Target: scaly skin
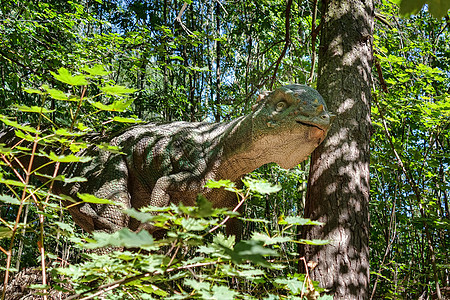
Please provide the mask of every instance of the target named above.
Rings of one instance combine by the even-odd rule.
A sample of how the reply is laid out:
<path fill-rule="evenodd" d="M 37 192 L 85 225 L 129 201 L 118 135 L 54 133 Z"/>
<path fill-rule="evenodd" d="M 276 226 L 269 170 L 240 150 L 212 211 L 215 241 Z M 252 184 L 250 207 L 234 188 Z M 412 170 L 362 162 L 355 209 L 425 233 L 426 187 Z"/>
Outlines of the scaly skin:
<path fill-rule="evenodd" d="M 95 148 L 86 150 L 81 154 L 95 157 L 91 162 L 70 164 L 62 170 L 63 174 L 85 177 L 88 181 L 76 184 L 56 185 L 56 192 L 69 195 L 76 198 L 76 193 L 91 193 L 98 197 L 120 202 L 126 207 L 140 208 L 147 205 L 162 206 L 181 202 L 187 205 L 194 205 L 198 194 L 202 193 L 217 207 L 234 208 L 237 203 L 236 195 L 222 190 L 203 188 L 208 179 L 228 179 L 238 182 L 242 176 L 267 163 L 274 162 L 285 168 L 292 168 L 307 158 L 310 154 L 324 139 L 331 123 L 332 115 L 328 112 L 324 101 L 317 91 L 307 86 L 294 84 L 279 88 L 267 95 L 255 105 L 252 113 L 228 122 L 218 123 L 200 123 L 178 122 L 159 125 L 153 123 L 131 127 L 107 140 L 112 145 L 120 146 L 123 154 L 115 154 Z M 128 217 L 115 207 L 108 205 L 86 203 L 69 208 L 76 223 L 89 232 L 96 230 L 112 232 L 124 227 L 134 230 L 145 228 L 152 233 L 156 228 L 145 224 L 141 225 L 135 220 Z M 235 222 L 228 222 L 227 233 L 239 235 L 239 225 Z"/>

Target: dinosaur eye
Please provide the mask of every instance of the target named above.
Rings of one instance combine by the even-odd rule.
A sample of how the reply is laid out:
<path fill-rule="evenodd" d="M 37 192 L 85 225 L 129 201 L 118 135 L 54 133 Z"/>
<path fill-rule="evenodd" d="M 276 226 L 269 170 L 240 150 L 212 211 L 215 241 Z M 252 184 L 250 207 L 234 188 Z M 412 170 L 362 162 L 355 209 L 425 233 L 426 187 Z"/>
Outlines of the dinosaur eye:
<path fill-rule="evenodd" d="M 281 101 L 277 103 L 276 107 L 276 111 L 279 112 L 283 110 L 287 105 L 285 101 Z"/>

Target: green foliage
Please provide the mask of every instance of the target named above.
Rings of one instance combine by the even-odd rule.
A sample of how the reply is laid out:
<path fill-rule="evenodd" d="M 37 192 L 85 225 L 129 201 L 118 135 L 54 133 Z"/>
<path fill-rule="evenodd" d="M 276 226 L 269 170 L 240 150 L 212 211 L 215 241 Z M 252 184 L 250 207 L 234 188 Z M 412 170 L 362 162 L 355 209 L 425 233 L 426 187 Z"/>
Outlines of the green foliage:
<path fill-rule="evenodd" d="M 222 226 L 224 218 L 237 215 L 222 209 L 213 209 L 211 203 L 200 196 L 196 207 L 172 206 L 164 208 L 147 207 L 137 211 L 133 209 L 124 211 L 131 216 L 166 231 L 165 238 L 156 241 L 147 231 L 133 232 L 128 229 L 123 229 L 111 234 L 97 233 L 79 244 L 83 249 L 106 248 L 107 255 L 89 254 L 85 262 L 56 270 L 59 274 L 66 276 L 65 286 L 70 285 L 69 291 L 74 292 L 79 296 L 100 295 L 106 299 L 116 299 L 125 295 L 140 299 L 163 296 L 172 299 L 188 298 L 193 299 L 271 299 L 282 296 L 287 299 L 298 299 L 322 291 L 307 275 L 294 273 L 285 265 L 287 261 L 299 261 L 298 254 L 284 251 L 284 244 L 296 242 L 295 236 L 286 229 L 290 224 L 285 222 L 280 232 L 272 232 L 270 236 L 265 233 L 255 233 L 251 239 L 235 242 L 234 236 L 226 237 L 221 233 L 216 233 L 217 225 Z M 259 192 L 268 193 L 277 188 L 261 180 L 248 179 L 253 185 L 243 190 L 236 189 L 229 181 L 210 181 L 207 186 L 218 188 L 223 187 L 234 190 L 239 196 L 248 197 L 255 192 L 254 186 L 262 187 Z M 116 249 L 125 247 L 135 249 L 132 251 L 115 251 L 111 253 L 110 247 Z"/>
<path fill-rule="evenodd" d="M 447 13 L 450 8 L 450 1 L 448 0 L 400 0 L 400 14 L 407 16 L 413 15 L 418 13 L 426 3 L 428 5 L 428 9 L 433 16 L 437 18 L 441 18 L 447 15 Z"/>
<path fill-rule="evenodd" d="M 450 96 L 448 88 L 450 83 L 448 75 L 449 32 L 443 28 L 441 23 L 422 11 L 416 16 L 393 23 L 391 29 L 379 23 L 374 42 L 376 77 L 377 82 L 372 110 L 373 121 L 375 132 L 373 136 L 371 171 L 372 175 L 371 202 L 372 227 L 371 240 L 373 284 L 377 283 L 375 297 L 404 298 L 417 298 L 421 294 L 435 291 L 437 283 L 443 286 L 447 285 L 442 276 L 448 269 L 448 259 L 441 250 L 449 248 L 448 228 L 438 225 L 447 223 L 448 215 L 448 168 L 450 160 L 448 148 L 449 127 L 448 102 Z M 379 9 L 392 20 L 396 9 L 386 1 Z M 403 278 L 400 283 L 395 278 Z"/>
<path fill-rule="evenodd" d="M 91 143 L 84 140 L 90 128 L 80 121 L 87 112 L 90 116 L 88 126 L 96 126 L 98 121 L 92 116 L 104 114 L 104 110 L 98 109 L 94 111 L 87 100 L 98 99 L 102 102 L 103 92 L 91 95 L 90 91 L 105 88 L 108 99 L 123 99 L 129 93 L 135 91 L 110 83 L 104 84 L 104 79 L 98 76 L 95 80 L 99 85 L 90 84 L 90 75 L 71 72 L 64 68 L 60 68 L 57 73 L 53 73 L 54 79 L 62 84 L 67 84 L 72 91 L 80 93 L 76 96 L 71 96 L 60 89 L 52 88 L 45 84 L 39 89 L 23 89 L 27 94 L 38 94 L 41 99 L 41 106 L 14 105 L 14 110 L 35 119 L 38 123 L 31 125 L 22 125 L 16 120 L 0 114 L 0 120 L 10 128 L 4 132 L 3 141 L 8 143 L 9 148 L 2 144 L 1 151 L 2 163 L 0 177 L 3 193 L 0 198 L 2 204 L 1 211 L 0 225 L 0 249 L 6 257 L 3 276 L 5 281 L 9 278 L 14 257 L 17 268 L 19 267 L 22 257 L 28 255 L 27 250 L 13 257 L 17 242 L 20 250 L 37 244 L 41 257 L 42 268 L 46 269 L 46 259 L 53 260 L 55 256 L 47 250 L 56 244 L 56 254 L 58 251 L 60 230 L 71 233 L 65 241 L 76 241 L 78 237 L 67 223 L 61 222 L 64 210 L 60 202 L 64 200 L 74 201 L 66 196 L 60 196 L 53 194 L 52 190 L 55 182 L 59 181 L 69 183 L 84 181 L 86 179 L 77 177 L 70 178 L 58 173 L 62 165 L 69 163 L 83 163 L 89 161 L 90 157 L 79 155 L 78 151 L 87 147 Z M 55 123 L 49 116 L 55 113 L 55 109 L 47 109 L 48 103 L 53 101 L 64 102 L 64 106 L 71 112 L 66 120 L 67 126 Z M 79 194 L 80 201 L 101 204 L 113 204 L 109 200 L 97 198 L 91 195 Z M 97 64 L 94 68 L 96 74 L 107 74 L 101 72 L 102 67 Z M 35 175 L 41 178 L 40 182 L 33 179 L 30 175 Z M 46 232 L 57 232 L 56 239 Z M 30 157 L 19 162 L 16 157 Z M 2 298 L 6 297 L 2 289 Z M 110 151 L 118 151 L 114 147 Z M 92 75 L 94 71 L 88 69 Z M 109 122 L 115 121 L 112 117 Z M 33 261 L 29 260 L 25 265 Z"/>

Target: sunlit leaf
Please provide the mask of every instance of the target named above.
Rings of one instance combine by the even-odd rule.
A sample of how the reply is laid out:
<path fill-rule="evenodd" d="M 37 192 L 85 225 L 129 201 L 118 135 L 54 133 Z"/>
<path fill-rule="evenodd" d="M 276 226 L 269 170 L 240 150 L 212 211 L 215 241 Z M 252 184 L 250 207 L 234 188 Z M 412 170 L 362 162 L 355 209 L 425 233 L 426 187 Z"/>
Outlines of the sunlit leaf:
<path fill-rule="evenodd" d="M 298 241 L 302 244 L 315 245 L 326 245 L 330 243 L 330 241 L 329 240 L 325 240 L 313 239 L 311 240 L 301 239 Z"/>
<path fill-rule="evenodd" d="M 140 123 L 145 122 L 139 119 L 129 118 L 128 118 L 116 116 L 113 119 L 113 121 L 123 123 Z"/>
<path fill-rule="evenodd" d="M 13 121 L 2 115 L 0 115 L 0 121 L 1 121 L 7 125 L 10 126 L 17 128 L 21 130 L 33 133 L 38 133 L 38 131 L 34 128 L 30 126 L 18 124 L 17 122 Z"/>
<path fill-rule="evenodd" d="M 5 238 L 9 238 L 11 237 L 13 232 L 10 228 L 2 226 L 0 226 L 0 240 Z"/>
<path fill-rule="evenodd" d="M 254 232 L 252 236 L 252 240 L 256 240 L 264 242 L 265 245 L 269 245 L 281 243 L 286 242 L 291 240 L 291 238 L 282 236 L 269 237 L 267 234 L 260 233 L 258 232 Z"/>
<path fill-rule="evenodd" d="M 110 86 L 112 85 L 106 85 L 108 86 L 100 87 L 100 89 L 106 94 L 120 96 L 126 94 L 128 94 L 133 93 L 137 91 L 137 89 L 128 88 L 124 86 L 118 85 Z"/>
<path fill-rule="evenodd" d="M 102 232 L 94 232 L 93 237 L 94 241 L 85 245 L 85 248 L 91 249 L 109 246 L 117 247 L 138 248 L 148 248 L 154 246 L 154 241 L 152 235 L 149 234 L 148 231 L 144 230 L 138 232 L 134 232 L 127 228 L 122 228 L 122 229 L 111 234 L 106 233 Z"/>
<path fill-rule="evenodd" d="M 38 89 L 30 88 L 24 88 L 23 91 L 30 94 L 36 94 L 43 95 L 46 94 L 42 91 Z"/>
<path fill-rule="evenodd" d="M 0 195 L 0 202 L 7 203 L 7 204 L 20 205 L 20 203 L 19 199 L 16 198 L 8 195 Z"/>
<path fill-rule="evenodd" d="M 206 184 L 205 185 L 206 188 L 220 188 L 224 187 L 233 188 L 235 185 L 235 183 L 229 180 L 216 180 L 218 181 L 212 180 L 208 180 Z"/>
<path fill-rule="evenodd" d="M 252 192 L 260 194 L 268 194 L 275 193 L 281 190 L 281 186 L 279 185 L 275 185 L 263 180 L 252 179 L 252 178 L 247 177 L 241 181 L 243 181 L 243 182 Z"/>
<path fill-rule="evenodd" d="M 69 95 L 65 94 L 63 91 L 51 88 L 47 85 L 46 85 L 41 86 L 44 88 L 51 98 L 55 99 L 56 100 L 70 100 Z"/>
<path fill-rule="evenodd" d="M 216 285 L 211 288 L 213 294 L 211 299 L 218 300 L 233 300 L 237 294 L 238 293 L 232 290 L 228 287 L 223 285 L 219 286 Z"/>
<path fill-rule="evenodd" d="M 0 183 L 2 183 L 6 185 L 16 186 L 21 187 L 25 187 L 25 184 L 23 182 L 16 180 L 10 179 L 6 179 L 1 176 L 1 173 L 0 175 Z M 28 185 L 29 188 L 33 188 L 33 186 Z"/>
<path fill-rule="evenodd" d="M 81 69 L 93 76 L 105 76 L 111 73 L 110 71 L 106 71 L 103 65 L 97 64 L 90 68 L 86 66 Z"/>
<path fill-rule="evenodd" d="M 174 60 L 178 60 L 183 61 L 185 60 L 181 57 L 177 55 L 171 55 L 170 57 L 169 55 L 169 59 Z"/>
<path fill-rule="evenodd" d="M 84 202 L 90 203 L 101 204 L 108 204 L 113 205 L 118 203 L 108 199 L 99 198 L 91 194 L 79 193 L 77 193 L 78 198 Z"/>
<path fill-rule="evenodd" d="M 447 13 L 450 8 L 450 0 L 401 0 L 400 7 L 400 14 L 407 17 L 411 15 L 417 14 L 422 8 L 426 3 L 428 6 L 428 11 L 436 18 L 440 19 L 444 17 Z"/>
<path fill-rule="evenodd" d="M 64 83 L 74 86 L 85 85 L 89 84 L 89 83 L 84 75 L 73 75 L 66 69 L 62 67 L 58 69 L 58 73 L 57 73 L 50 71 L 54 78 Z"/>
<path fill-rule="evenodd" d="M 15 108 L 20 111 L 24 112 L 41 113 L 51 113 L 55 111 L 56 110 L 49 110 L 45 108 L 42 107 L 32 106 L 31 107 L 23 105 L 15 105 Z"/>
<path fill-rule="evenodd" d="M 299 226 L 308 225 L 324 225 L 324 223 L 317 221 L 312 221 L 309 219 L 296 216 L 291 216 L 285 217 L 281 216 L 278 221 L 278 224 L 283 225 L 289 224 L 290 225 L 301 225 Z"/>
<path fill-rule="evenodd" d="M 77 156 L 72 154 L 64 155 L 58 155 L 53 152 L 50 152 L 50 154 L 46 154 L 44 153 L 42 154 L 46 156 L 51 160 L 57 162 L 67 163 L 76 162 L 87 162 L 93 159 L 91 158 L 93 157 L 81 156 Z"/>

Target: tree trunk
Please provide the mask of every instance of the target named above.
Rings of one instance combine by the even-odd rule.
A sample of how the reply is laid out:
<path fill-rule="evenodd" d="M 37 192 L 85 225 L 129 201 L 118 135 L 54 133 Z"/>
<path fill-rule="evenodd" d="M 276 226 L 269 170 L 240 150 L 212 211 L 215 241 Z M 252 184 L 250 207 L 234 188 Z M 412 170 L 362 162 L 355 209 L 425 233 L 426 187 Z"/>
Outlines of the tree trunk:
<path fill-rule="evenodd" d="M 221 54 L 221 44 L 219 40 L 216 40 L 216 87 L 215 112 L 215 121 L 220 123 L 221 119 L 221 99 L 220 95 L 221 83 L 221 70 L 220 66 Z M 216 4 L 216 24 L 217 38 L 220 38 L 220 4 L 218 1 Z"/>
<path fill-rule="evenodd" d="M 368 214 L 369 196 L 369 147 L 371 126 L 370 115 L 373 17 L 373 1 L 351 0 L 346 1 L 336 0 L 322 0 L 323 25 L 320 42 L 318 80 L 317 88 L 327 103 L 330 110 L 338 115 L 326 139 L 312 155 L 305 209 L 305 217 L 324 222 L 324 226 L 312 226 L 304 229 L 304 237 L 308 239 L 330 239 L 330 244 L 323 246 L 304 246 L 306 260 L 319 263 L 311 272 L 313 279 L 319 281 L 322 287 L 329 289 L 334 295 L 334 299 L 369 299 L 369 257 L 368 240 L 369 218 Z"/>

